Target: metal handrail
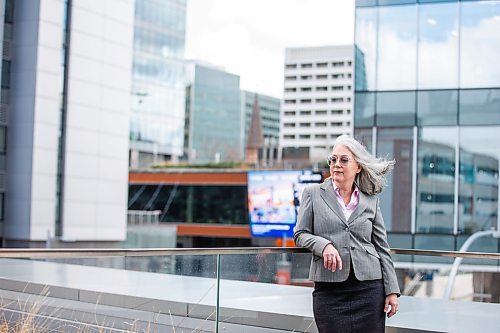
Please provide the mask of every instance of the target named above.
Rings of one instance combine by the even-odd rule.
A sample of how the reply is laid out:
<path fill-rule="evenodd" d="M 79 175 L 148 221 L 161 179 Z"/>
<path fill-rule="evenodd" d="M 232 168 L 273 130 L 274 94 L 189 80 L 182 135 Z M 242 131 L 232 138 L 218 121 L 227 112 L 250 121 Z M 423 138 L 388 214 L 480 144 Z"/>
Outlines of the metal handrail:
<path fill-rule="evenodd" d="M 308 249 L 289 247 L 232 247 L 230 248 L 145 248 L 124 249 L 80 248 L 76 249 L 72 248 L 53 248 L 49 249 L 43 248 L 38 249 L 30 248 L 14 248 L 0 249 L 0 258 L 77 258 L 100 257 L 134 257 L 157 256 L 205 255 L 234 255 L 257 254 L 307 253 L 309 253 Z M 479 259 L 489 259 L 500 260 L 500 253 L 470 252 L 409 249 L 401 249 L 395 248 L 390 251 L 394 254 L 427 256 L 472 258 Z"/>

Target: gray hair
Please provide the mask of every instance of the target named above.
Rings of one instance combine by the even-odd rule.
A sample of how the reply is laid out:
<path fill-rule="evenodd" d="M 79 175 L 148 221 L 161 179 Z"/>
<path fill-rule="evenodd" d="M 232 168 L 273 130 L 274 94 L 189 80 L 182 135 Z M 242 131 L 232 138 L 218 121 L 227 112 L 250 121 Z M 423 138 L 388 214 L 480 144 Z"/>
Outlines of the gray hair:
<path fill-rule="evenodd" d="M 369 153 L 365 147 L 362 144 L 352 137 L 348 135 L 342 135 L 337 138 L 333 147 L 342 146 L 346 147 L 353 154 L 354 158 L 361 168 L 361 172 L 357 176 L 355 181 L 360 191 L 372 195 L 380 193 L 386 185 L 386 180 L 384 175 L 392 170 L 395 164 L 395 160 L 389 160 L 382 158 L 378 158 Z"/>

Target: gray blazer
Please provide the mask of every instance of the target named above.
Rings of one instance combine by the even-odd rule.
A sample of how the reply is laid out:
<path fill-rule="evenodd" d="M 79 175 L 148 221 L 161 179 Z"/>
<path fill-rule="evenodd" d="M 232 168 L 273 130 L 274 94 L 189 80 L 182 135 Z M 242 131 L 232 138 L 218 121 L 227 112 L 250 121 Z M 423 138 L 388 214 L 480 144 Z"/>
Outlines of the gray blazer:
<path fill-rule="evenodd" d="M 379 196 L 371 196 L 359 191 L 359 204 L 347 221 L 335 194 L 331 178 L 320 184 L 311 185 L 305 188 L 299 208 L 298 221 L 294 231 L 294 239 L 297 246 L 309 249 L 313 254 L 310 270 L 309 278 L 314 281 L 321 282 L 340 282 L 346 280 L 352 268 L 357 279 L 363 281 L 383 278 L 384 286 L 386 295 L 393 293 L 400 293 L 387 239 L 383 218 L 379 206 Z M 332 272 L 324 268 L 322 257 L 323 249 L 330 243 L 334 245 L 342 259 L 343 269 Z"/>

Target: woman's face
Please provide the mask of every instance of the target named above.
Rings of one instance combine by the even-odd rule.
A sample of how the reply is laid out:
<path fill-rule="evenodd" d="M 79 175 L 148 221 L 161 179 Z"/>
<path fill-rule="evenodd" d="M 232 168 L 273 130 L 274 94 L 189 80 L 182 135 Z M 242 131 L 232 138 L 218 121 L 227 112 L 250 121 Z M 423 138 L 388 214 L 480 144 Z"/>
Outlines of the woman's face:
<path fill-rule="evenodd" d="M 355 160 L 353 155 L 349 149 L 345 146 L 339 145 L 334 148 L 331 155 L 330 160 L 330 171 L 332 179 L 334 180 L 337 186 L 344 188 L 351 188 L 357 174 L 361 171 L 361 167 L 359 165 Z"/>

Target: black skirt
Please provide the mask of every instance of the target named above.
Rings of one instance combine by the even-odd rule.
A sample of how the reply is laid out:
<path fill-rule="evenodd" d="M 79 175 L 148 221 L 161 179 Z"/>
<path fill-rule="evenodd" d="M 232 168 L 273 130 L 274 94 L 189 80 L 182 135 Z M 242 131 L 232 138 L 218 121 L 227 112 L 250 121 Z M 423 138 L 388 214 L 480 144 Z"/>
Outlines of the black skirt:
<path fill-rule="evenodd" d="M 382 279 L 362 281 L 357 280 L 352 268 L 348 278 L 345 282 L 315 282 L 313 294 L 313 307 L 314 317 L 319 333 L 335 333 L 339 332 L 344 333 L 385 333 L 385 313 L 383 312 L 385 301 L 385 293 Z"/>

